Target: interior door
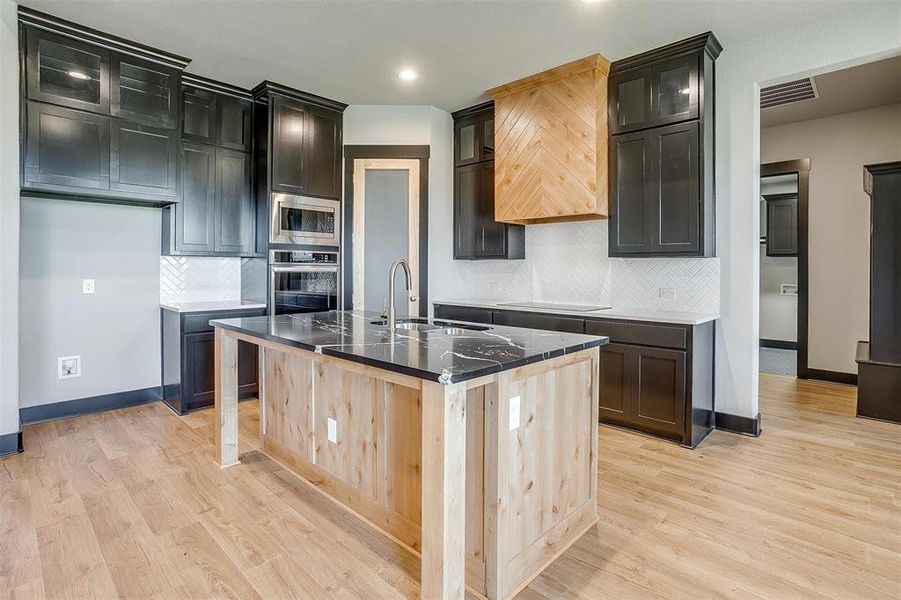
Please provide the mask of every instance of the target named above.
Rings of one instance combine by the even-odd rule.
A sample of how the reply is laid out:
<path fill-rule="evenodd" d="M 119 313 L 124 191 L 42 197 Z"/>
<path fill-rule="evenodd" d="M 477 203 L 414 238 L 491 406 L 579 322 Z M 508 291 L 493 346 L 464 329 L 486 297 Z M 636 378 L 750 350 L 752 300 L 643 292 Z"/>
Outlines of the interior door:
<path fill-rule="evenodd" d="M 388 270 L 396 258 L 407 258 L 412 276 L 412 294 L 419 297 L 419 161 L 414 159 L 355 159 L 353 175 L 353 309 L 381 312 L 387 309 Z M 395 299 L 398 316 L 419 315 L 419 302 L 409 300 L 401 274 L 397 274 Z"/>

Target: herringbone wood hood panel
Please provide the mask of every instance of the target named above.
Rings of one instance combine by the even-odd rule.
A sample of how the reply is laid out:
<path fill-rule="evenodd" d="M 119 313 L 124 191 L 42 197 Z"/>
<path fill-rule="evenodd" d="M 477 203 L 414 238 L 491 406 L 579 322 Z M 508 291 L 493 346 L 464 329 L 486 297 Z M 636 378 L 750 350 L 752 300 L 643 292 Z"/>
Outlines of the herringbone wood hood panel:
<path fill-rule="evenodd" d="M 495 102 L 495 219 L 502 222 L 529 223 L 605 218 L 608 213 L 607 126 L 607 78 L 610 62 L 598 54 L 489 90 Z"/>

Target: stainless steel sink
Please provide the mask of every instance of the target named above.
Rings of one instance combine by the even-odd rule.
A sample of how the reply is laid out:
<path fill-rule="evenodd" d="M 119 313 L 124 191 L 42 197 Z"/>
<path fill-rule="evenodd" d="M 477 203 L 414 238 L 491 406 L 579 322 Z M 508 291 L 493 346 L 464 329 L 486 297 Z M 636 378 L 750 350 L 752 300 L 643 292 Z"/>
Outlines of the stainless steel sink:
<path fill-rule="evenodd" d="M 460 323 L 440 320 L 430 321 L 426 319 L 418 318 L 409 318 L 407 319 L 399 319 L 396 325 L 396 329 L 401 329 L 409 331 L 428 332 L 441 330 L 445 333 L 451 335 L 458 335 L 473 331 L 485 331 L 491 329 L 491 327 L 465 323 Z M 371 325 L 383 326 L 387 326 L 387 320 L 371 321 Z"/>
<path fill-rule="evenodd" d="M 400 322 L 396 324 L 396 329 L 410 330 L 424 332 L 432 331 L 441 329 L 441 327 L 432 324 L 409 321 L 405 322 Z"/>

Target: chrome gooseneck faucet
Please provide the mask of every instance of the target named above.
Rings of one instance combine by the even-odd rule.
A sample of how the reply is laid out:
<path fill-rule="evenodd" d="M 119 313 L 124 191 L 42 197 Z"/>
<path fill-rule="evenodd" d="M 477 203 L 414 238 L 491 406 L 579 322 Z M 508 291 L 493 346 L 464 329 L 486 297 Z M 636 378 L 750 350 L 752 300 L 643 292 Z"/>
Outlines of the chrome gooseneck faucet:
<path fill-rule="evenodd" d="M 393 261 L 389 271 L 388 294 L 388 306 L 387 313 L 388 327 L 389 331 L 393 332 L 396 326 L 395 291 L 395 277 L 398 266 L 402 266 L 405 277 L 406 283 L 406 289 L 409 295 L 409 300 L 415 303 L 416 297 L 412 294 L 413 284 L 413 280 L 407 259 L 402 258 L 398 258 Z"/>

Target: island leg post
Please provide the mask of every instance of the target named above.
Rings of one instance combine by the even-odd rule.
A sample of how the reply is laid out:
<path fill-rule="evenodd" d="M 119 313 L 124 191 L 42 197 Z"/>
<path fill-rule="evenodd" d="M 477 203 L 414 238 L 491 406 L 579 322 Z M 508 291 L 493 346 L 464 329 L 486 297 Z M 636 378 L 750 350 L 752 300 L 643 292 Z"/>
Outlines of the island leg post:
<path fill-rule="evenodd" d="M 445 385 L 424 380 L 422 387 L 422 510 L 421 517 L 422 525 L 421 598 L 431 600 L 463 600 L 465 591 L 465 511 L 466 479 L 465 473 L 466 451 L 466 384 Z"/>
<path fill-rule="evenodd" d="M 215 438 L 217 460 L 221 467 L 227 467 L 238 463 L 238 343 L 236 338 L 225 333 L 221 328 L 217 327 L 214 334 L 215 388 L 215 413 L 216 417 Z"/>

